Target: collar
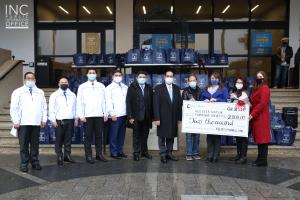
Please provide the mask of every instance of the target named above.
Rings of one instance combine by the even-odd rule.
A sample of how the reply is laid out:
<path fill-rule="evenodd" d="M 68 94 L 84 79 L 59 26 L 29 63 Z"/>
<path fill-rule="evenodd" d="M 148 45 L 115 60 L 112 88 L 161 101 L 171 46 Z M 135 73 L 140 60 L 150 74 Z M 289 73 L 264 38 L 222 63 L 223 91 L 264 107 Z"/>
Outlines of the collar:
<path fill-rule="evenodd" d="M 25 85 L 23 85 L 23 89 L 27 91 L 28 89 L 28 92 L 30 88 Z M 35 85 L 33 88 L 32 86 L 32 91 L 36 90 L 37 88 Z"/>
<path fill-rule="evenodd" d="M 168 84 L 165 83 L 165 84 L 167 88 L 172 87 L 173 89 L 173 84 L 168 85 Z"/>
<path fill-rule="evenodd" d="M 59 92 L 63 94 L 64 90 L 63 91 L 60 87 L 59 90 L 58 88 Z M 69 92 L 69 87 L 67 90 L 64 91 L 67 93 Z"/>

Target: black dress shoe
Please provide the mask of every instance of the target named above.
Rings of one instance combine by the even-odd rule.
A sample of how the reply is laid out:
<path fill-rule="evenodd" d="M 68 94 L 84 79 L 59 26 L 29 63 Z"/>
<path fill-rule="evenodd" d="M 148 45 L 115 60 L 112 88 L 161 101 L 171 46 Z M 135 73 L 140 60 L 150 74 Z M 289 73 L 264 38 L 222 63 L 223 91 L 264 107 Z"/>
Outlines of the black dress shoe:
<path fill-rule="evenodd" d="M 41 170 L 42 168 L 39 163 L 35 163 L 37 164 L 32 164 L 32 169 L 35 170 Z"/>
<path fill-rule="evenodd" d="M 67 162 L 71 163 L 75 163 L 75 161 L 70 157 L 72 156 L 66 156 L 65 158 L 64 156 L 64 161 Z"/>
<path fill-rule="evenodd" d="M 166 162 L 167 164 L 167 158 L 165 156 L 161 156 L 161 162 L 165 164 Z"/>
<path fill-rule="evenodd" d="M 24 166 L 21 166 L 20 169 L 21 172 L 26 173 L 28 172 L 28 167 Z"/>
<path fill-rule="evenodd" d="M 120 159 L 122 158 L 117 155 L 111 154 L 110 157 L 116 159 Z"/>
<path fill-rule="evenodd" d="M 238 164 L 246 164 L 247 162 L 247 158 L 243 157 L 241 158 L 234 163 Z"/>
<path fill-rule="evenodd" d="M 169 154 L 165 157 L 169 160 L 176 161 L 180 160 L 178 158 L 171 154 Z"/>
<path fill-rule="evenodd" d="M 254 161 L 256 162 L 252 162 L 252 166 L 259 167 L 261 167 L 268 166 L 268 165 L 267 161 Z"/>
<path fill-rule="evenodd" d="M 152 155 L 151 155 L 148 153 L 144 153 L 140 156 L 147 158 L 148 159 L 152 159 Z"/>
<path fill-rule="evenodd" d="M 206 161 L 209 162 L 213 162 L 213 158 L 206 158 Z"/>
<path fill-rule="evenodd" d="M 217 163 L 219 161 L 216 157 L 214 160 L 213 158 L 211 162 Z"/>
<path fill-rule="evenodd" d="M 96 160 L 104 162 L 107 162 L 106 158 L 101 154 L 96 156 Z"/>
<path fill-rule="evenodd" d="M 118 157 L 123 158 L 127 158 L 128 156 L 126 154 L 122 153 L 118 153 Z"/>
<path fill-rule="evenodd" d="M 95 163 L 93 159 L 89 157 L 90 158 L 86 158 L 86 162 L 90 164 L 94 164 Z"/>
<path fill-rule="evenodd" d="M 63 166 L 63 161 L 61 156 L 60 155 L 57 159 L 57 165 L 59 166 Z"/>
<path fill-rule="evenodd" d="M 139 155 L 134 155 L 133 158 L 134 161 L 140 161 L 140 159 Z"/>
<path fill-rule="evenodd" d="M 240 158 L 240 156 L 238 155 L 234 157 L 227 159 L 230 161 L 238 161 Z"/>

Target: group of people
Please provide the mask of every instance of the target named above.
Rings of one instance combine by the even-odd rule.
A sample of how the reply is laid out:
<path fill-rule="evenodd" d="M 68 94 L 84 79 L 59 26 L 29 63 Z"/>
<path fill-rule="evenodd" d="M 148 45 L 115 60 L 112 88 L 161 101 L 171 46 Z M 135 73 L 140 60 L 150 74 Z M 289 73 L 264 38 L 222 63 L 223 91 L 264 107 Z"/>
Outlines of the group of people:
<path fill-rule="evenodd" d="M 173 153 L 174 138 L 178 137 L 178 124 L 182 117 L 182 100 L 197 101 L 203 101 L 208 103 L 221 102 L 251 103 L 251 112 L 249 118 L 254 141 L 258 144 L 258 159 L 252 163 L 256 166 L 267 166 L 268 144 L 270 140 L 270 116 L 268 106 L 270 95 L 266 74 L 261 71 L 257 73 L 254 89 L 249 99 L 246 91 L 244 78 L 236 78 L 235 89 L 231 95 L 222 83 L 222 78 L 218 72 L 212 73 L 209 78 L 209 84 L 205 89 L 201 89 L 197 86 L 198 82 L 196 74 L 189 74 L 188 85 L 181 94 L 180 88 L 174 83 L 174 74 L 173 70 L 167 70 L 164 75 L 164 82 L 153 89 L 147 82 L 147 73 L 143 71 L 138 72 L 135 81 L 128 87 L 122 83 L 123 73 L 118 70 L 113 71 L 111 84 L 106 87 L 101 83 L 97 81 L 97 72 L 93 69 L 88 69 L 87 74 L 88 81 L 79 86 L 77 96 L 69 89 L 68 78 L 62 77 L 58 82 L 59 89 L 51 94 L 49 101 L 49 113 L 47 117 L 47 105 L 43 90 L 36 87 L 34 73 L 29 72 L 24 75 L 24 85 L 13 92 L 11 98 L 10 113 L 14 128 L 18 130 L 18 136 L 20 147 L 20 171 L 27 172 L 29 163 L 32 165 L 32 169 L 41 170 L 39 159 L 39 142 L 40 128 L 45 127 L 48 118 L 55 129 L 55 150 L 57 157 L 57 165 L 62 166 L 64 162 L 74 163 L 71 154 L 71 142 L 74 129 L 79 123 L 83 123 L 85 128 L 85 137 L 84 141 L 85 157 L 87 163 L 94 164 L 95 159 L 103 162 L 107 161 L 102 152 L 104 125 L 107 121 L 109 128 L 110 158 L 119 159 L 128 157 L 123 150 L 127 125 L 133 129 L 133 160 L 139 161 L 141 157 L 152 159 L 147 146 L 148 135 L 153 123 L 157 126 L 158 143 L 161 162 L 166 164 L 169 160 L 177 162 L 178 158 Z M 199 146 L 200 140 L 200 133 L 186 133 L 186 161 L 200 160 Z M 220 154 L 221 135 L 207 135 L 207 162 L 218 162 Z M 231 159 L 239 163 L 247 163 L 247 138 L 237 138 L 237 156 Z M 93 156 L 91 144 L 95 141 L 95 157 Z"/>

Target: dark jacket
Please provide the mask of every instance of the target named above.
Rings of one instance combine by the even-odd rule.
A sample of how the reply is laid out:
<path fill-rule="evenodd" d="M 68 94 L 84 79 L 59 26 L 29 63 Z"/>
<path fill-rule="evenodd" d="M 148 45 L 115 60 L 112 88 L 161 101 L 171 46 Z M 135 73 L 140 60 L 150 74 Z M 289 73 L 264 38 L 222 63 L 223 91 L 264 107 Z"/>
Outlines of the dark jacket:
<path fill-rule="evenodd" d="M 287 64 L 290 64 L 290 61 L 293 55 L 293 51 L 291 46 L 286 46 L 285 53 L 285 60 Z M 281 64 L 281 46 L 277 48 L 277 51 L 276 56 L 277 54 L 277 58 L 276 60 L 277 64 Z"/>
<path fill-rule="evenodd" d="M 171 101 L 166 84 L 164 83 L 155 87 L 154 94 L 153 102 L 154 114 L 154 121 L 160 121 L 160 126 L 157 127 L 157 136 L 162 137 L 169 138 L 173 138 L 178 136 L 178 121 L 181 121 L 182 113 L 182 101 L 180 92 L 180 88 L 176 85 L 172 83 L 173 97 L 173 101 Z"/>
<path fill-rule="evenodd" d="M 193 97 L 195 100 L 199 100 L 199 98 L 201 91 L 199 87 L 198 86 L 194 89 L 190 87 L 185 88 L 182 93 L 182 100 L 191 100 Z"/>
<path fill-rule="evenodd" d="M 299 47 L 295 55 L 294 59 L 294 63 L 295 67 L 299 67 L 300 61 L 300 47 Z"/>
<path fill-rule="evenodd" d="M 212 98 L 216 99 L 217 102 L 227 102 L 228 97 L 229 99 L 228 93 L 228 89 L 224 87 L 225 88 L 220 88 L 212 95 L 209 93 L 207 89 L 202 92 L 199 99 L 201 100 L 199 101 L 210 100 Z"/>
<path fill-rule="evenodd" d="M 128 89 L 126 99 L 126 107 L 127 115 L 128 119 L 134 119 L 136 123 L 136 121 L 142 121 L 146 120 L 148 123 L 150 129 L 152 127 L 153 109 L 153 101 L 152 103 L 153 97 L 153 91 L 151 86 L 147 84 L 145 84 L 144 92 L 144 96 L 143 97 L 142 90 L 137 82 L 136 81 L 132 83 Z"/>

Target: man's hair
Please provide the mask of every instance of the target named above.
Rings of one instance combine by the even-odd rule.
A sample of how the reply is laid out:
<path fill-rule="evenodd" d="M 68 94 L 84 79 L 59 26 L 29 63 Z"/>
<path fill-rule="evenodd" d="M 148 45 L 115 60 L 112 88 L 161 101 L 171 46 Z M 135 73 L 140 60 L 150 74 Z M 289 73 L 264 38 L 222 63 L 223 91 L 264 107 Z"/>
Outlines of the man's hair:
<path fill-rule="evenodd" d="M 147 76 L 149 74 L 145 71 L 137 71 L 139 72 L 135 75 L 138 76 L 141 74 L 143 74 Z"/>
<path fill-rule="evenodd" d="M 61 78 L 60 76 L 59 83 L 61 79 L 66 79 L 69 83 L 69 80 L 66 76 L 62 76 Z"/>
<path fill-rule="evenodd" d="M 175 75 L 175 72 L 173 70 L 169 69 L 168 68 L 165 72 L 165 76 L 168 72 L 174 73 L 172 74 Z"/>
<path fill-rule="evenodd" d="M 92 68 L 88 68 L 90 69 L 87 69 L 87 73 L 91 70 L 95 71 L 97 73 L 96 69 Z"/>
<path fill-rule="evenodd" d="M 35 74 L 32 72 L 26 72 L 24 75 L 24 79 L 26 79 L 26 76 L 31 74 L 32 75 L 35 77 Z"/>
<path fill-rule="evenodd" d="M 114 74 L 119 73 L 124 74 L 120 71 L 122 70 L 117 70 L 119 69 L 115 70 L 112 72 L 112 75 L 116 75 Z"/>

